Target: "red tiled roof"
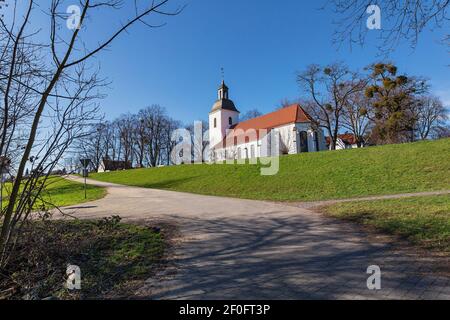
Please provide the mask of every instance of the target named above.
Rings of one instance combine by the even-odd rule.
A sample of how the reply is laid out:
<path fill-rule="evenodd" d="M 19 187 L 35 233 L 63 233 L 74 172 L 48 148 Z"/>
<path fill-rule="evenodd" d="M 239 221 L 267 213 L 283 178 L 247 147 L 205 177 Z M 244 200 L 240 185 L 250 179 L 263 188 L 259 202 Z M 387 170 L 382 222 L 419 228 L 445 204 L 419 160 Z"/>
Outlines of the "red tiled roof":
<path fill-rule="evenodd" d="M 249 130 L 256 130 L 256 137 L 246 137 L 244 142 L 249 142 L 261 139 L 259 130 L 264 129 L 270 130 L 270 129 L 293 123 L 297 123 L 312 122 L 313 120 L 309 114 L 298 104 L 294 104 L 290 106 L 265 115 L 242 122 L 235 125 L 230 128 L 230 132 L 222 141 L 213 148 L 221 148 L 226 144 L 226 139 L 231 139 L 231 143 L 237 144 L 234 142 L 242 135 L 238 133 L 246 132 Z M 237 129 L 240 131 L 236 134 Z"/>
<path fill-rule="evenodd" d="M 344 133 L 346 134 L 342 134 L 338 135 L 338 138 L 342 140 L 345 143 L 349 145 L 353 145 L 357 143 L 356 140 L 356 136 L 355 138 L 354 134 L 348 133 Z M 326 137 L 326 142 L 328 146 L 331 142 L 331 139 L 328 135 L 328 137 Z"/>
<path fill-rule="evenodd" d="M 231 128 L 234 129 L 241 129 L 245 131 L 249 129 L 268 129 L 292 123 L 305 122 L 311 122 L 312 118 L 307 114 L 299 104 L 295 104 L 290 106 L 265 115 L 242 122 Z"/>

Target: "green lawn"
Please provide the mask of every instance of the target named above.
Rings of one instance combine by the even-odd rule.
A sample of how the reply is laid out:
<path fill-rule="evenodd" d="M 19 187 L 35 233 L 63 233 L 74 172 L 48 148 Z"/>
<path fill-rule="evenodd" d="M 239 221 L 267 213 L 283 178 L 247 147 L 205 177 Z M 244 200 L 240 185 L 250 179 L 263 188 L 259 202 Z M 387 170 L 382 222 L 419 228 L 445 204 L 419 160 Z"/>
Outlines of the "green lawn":
<path fill-rule="evenodd" d="M 450 195 L 444 195 L 442 196 L 432 196 L 389 200 L 365 201 L 336 204 L 326 208 L 325 211 L 331 216 L 360 223 L 364 225 L 371 226 L 388 233 L 402 236 L 417 244 L 440 249 L 450 252 Z"/>
<path fill-rule="evenodd" d="M 56 206 L 61 207 L 100 199 L 106 195 L 106 191 L 104 188 L 87 185 L 87 200 L 84 196 L 84 185 L 80 183 L 69 181 L 57 176 L 53 176 L 48 179 L 46 183 L 46 187 L 42 197 L 48 202 L 47 207 L 52 207 Z M 4 194 L 3 206 L 6 206 L 8 202 L 8 192 L 11 188 L 11 185 L 7 183 L 4 187 L 3 196 Z M 41 202 L 37 202 L 36 207 L 40 206 Z"/>
<path fill-rule="evenodd" d="M 377 195 L 450 189 L 450 138 L 437 141 L 430 141 L 399 145 L 392 145 L 353 150 L 302 154 L 281 157 L 279 174 L 272 176 L 260 176 L 260 165 L 188 165 L 93 174 L 94 179 L 128 185 L 213 195 L 253 199 L 293 201 L 336 199 Z"/>

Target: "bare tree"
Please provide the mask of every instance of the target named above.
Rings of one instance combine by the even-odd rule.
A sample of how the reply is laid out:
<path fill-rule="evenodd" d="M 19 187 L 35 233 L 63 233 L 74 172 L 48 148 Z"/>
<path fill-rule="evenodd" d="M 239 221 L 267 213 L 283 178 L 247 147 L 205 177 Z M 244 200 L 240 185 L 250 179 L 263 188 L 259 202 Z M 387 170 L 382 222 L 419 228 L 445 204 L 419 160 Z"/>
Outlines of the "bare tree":
<path fill-rule="evenodd" d="M 450 6 L 450 0 L 413 0 L 409 1 L 387 0 L 331 0 L 326 3 L 332 7 L 334 11 L 340 18 L 335 22 L 338 26 L 334 39 L 338 44 L 348 40 L 351 44 L 356 44 L 363 45 L 368 31 L 367 24 L 368 15 L 366 11 L 370 5 L 376 5 L 380 7 L 383 20 L 382 30 L 380 30 L 381 49 L 386 52 L 392 51 L 400 42 L 405 41 L 409 42 L 413 48 L 417 45 L 421 34 L 426 28 L 450 30 L 448 10 Z M 448 42 L 444 38 L 444 43 Z M 445 37 L 448 39 L 449 35 Z"/>
<path fill-rule="evenodd" d="M 76 139 L 86 133 L 83 129 L 93 121 L 98 121 L 95 116 L 97 105 L 95 101 L 102 96 L 99 91 L 105 82 L 98 77 L 98 70 L 86 64 L 94 57 L 109 46 L 123 33 L 129 31 L 134 24 L 143 23 L 147 26 L 152 26 L 144 19 L 151 14 L 166 15 L 177 15 L 180 10 L 168 11 L 167 6 L 169 0 L 133 2 L 135 14 L 105 38 L 90 42 L 98 44 L 92 47 L 82 40 L 88 29 L 88 23 L 92 15 L 120 9 L 122 2 L 117 0 L 83 0 L 79 2 L 80 15 L 75 17 L 75 29 L 68 34 L 65 30 L 70 15 L 65 13 L 67 5 L 64 0 L 52 0 L 48 12 L 49 20 L 49 37 L 43 37 L 32 29 L 35 23 L 33 19 L 40 11 L 35 0 L 27 0 L 25 12 L 19 12 L 18 0 L 11 5 L 15 8 L 10 26 L 0 19 L 0 53 L 2 64 L 0 71 L 1 91 L 3 103 L 1 114 L 2 118 L 0 156 L 7 156 L 10 152 L 9 147 L 14 137 L 27 136 L 16 155 L 15 178 L 10 191 L 8 206 L 1 212 L 0 255 L 0 266 L 5 265 L 23 224 L 27 220 L 46 185 L 48 175 L 58 163 L 64 153 Z M 22 113 L 24 124 L 19 128 L 16 119 Z M 24 179 L 24 173 L 29 165 L 31 169 L 29 179 Z M 25 134 L 19 135 L 20 129 L 24 130 Z M 43 39 L 49 39 L 46 43 Z"/>
<path fill-rule="evenodd" d="M 258 109 L 254 108 L 249 110 L 242 115 L 240 116 L 240 120 L 243 121 L 249 120 L 255 118 L 262 116 L 262 114 Z"/>
<path fill-rule="evenodd" d="M 204 160 L 205 153 L 209 145 L 208 139 L 204 139 L 209 126 L 208 122 L 203 120 L 203 121 L 187 126 L 186 128 L 191 135 L 192 151 L 192 157 L 193 161 Z"/>
<path fill-rule="evenodd" d="M 134 151 L 136 156 L 137 166 L 141 168 L 145 167 L 145 156 L 146 148 L 149 142 L 148 135 L 148 131 L 145 125 L 145 120 L 136 116 L 135 119 L 134 132 L 133 130 L 134 140 Z"/>
<path fill-rule="evenodd" d="M 124 161 L 130 163 L 135 167 L 143 168 L 149 166 L 155 166 L 165 163 L 171 165 L 170 155 L 175 143 L 171 140 L 172 132 L 181 127 L 180 123 L 172 119 L 166 115 L 165 109 L 157 105 L 142 109 L 136 114 L 131 114 L 123 115 L 111 122 L 103 122 L 95 125 L 88 131 L 92 132 L 78 143 L 78 157 L 86 157 L 92 160 L 92 169 L 97 171 L 103 158 L 107 158 L 114 161 Z"/>
<path fill-rule="evenodd" d="M 317 65 L 310 65 L 305 71 L 298 73 L 297 80 L 301 88 L 308 96 L 307 103 L 303 105 L 309 114 L 318 122 L 320 126 L 326 129 L 331 140 L 330 149 L 335 150 L 339 131 L 342 125 L 341 120 L 344 109 L 350 96 L 356 92 L 360 91 L 364 84 L 358 77 L 356 73 L 350 71 L 346 66 L 339 63 L 335 63 L 323 68 Z"/>
<path fill-rule="evenodd" d="M 130 114 L 123 115 L 118 119 L 114 123 L 118 131 L 120 141 L 119 141 L 121 148 L 123 156 L 123 160 L 127 163 L 129 162 L 133 163 L 134 150 L 135 144 L 135 118 Z"/>
<path fill-rule="evenodd" d="M 440 125 L 435 127 L 434 131 L 432 134 L 433 138 L 436 139 L 450 138 L 450 125 L 446 124 L 442 125 Z"/>
<path fill-rule="evenodd" d="M 139 112 L 138 117 L 143 120 L 145 126 L 148 131 L 148 141 L 147 152 L 148 162 L 150 166 L 154 167 L 158 165 L 163 147 L 162 143 L 163 139 L 164 129 L 166 126 L 168 119 L 165 109 L 158 105 L 153 105 L 144 109 Z"/>
<path fill-rule="evenodd" d="M 344 128 L 348 130 L 355 136 L 356 142 L 358 148 L 364 146 L 365 142 L 365 138 L 369 131 L 371 126 L 370 115 L 372 111 L 372 104 L 371 100 L 364 95 L 364 85 L 362 85 L 360 90 L 353 93 L 349 96 L 345 104 L 343 112 L 343 119 L 342 123 Z"/>
<path fill-rule="evenodd" d="M 76 142 L 76 148 L 75 155 L 78 155 L 78 158 L 86 158 L 91 160 L 91 165 L 92 170 L 97 171 L 101 165 L 102 159 L 107 155 L 107 151 L 106 135 L 108 131 L 107 123 L 100 122 L 93 125 L 87 129 L 87 134 Z M 69 166 L 69 172 L 74 164 L 69 159 L 66 166 Z"/>
<path fill-rule="evenodd" d="M 295 102 L 287 98 L 283 98 L 278 104 L 276 107 L 276 110 L 278 110 L 289 107 L 290 106 L 294 103 L 295 103 Z"/>
<path fill-rule="evenodd" d="M 171 153 L 177 143 L 177 141 L 172 140 L 172 136 L 174 131 L 179 128 L 181 128 L 181 124 L 179 121 L 172 119 L 168 118 L 166 122 L 162 133 L 163 148 L 165 152 L 163 153 L 164 157 L 162 160 L 164 164 L 170 165 L 175 163 Z"/>
<path fill-rule="evenodd" d="M 444 107 L 442 102 L 439 98 L 432 96 L 423 96 L 418 98 L 414 106 L 415 124 L 415 129 L 416 133 L 421 140 L 425 140 L 429 138 L 434 132 L 440 128 L 444 127 L 448 118 L 448 110 Z"/>

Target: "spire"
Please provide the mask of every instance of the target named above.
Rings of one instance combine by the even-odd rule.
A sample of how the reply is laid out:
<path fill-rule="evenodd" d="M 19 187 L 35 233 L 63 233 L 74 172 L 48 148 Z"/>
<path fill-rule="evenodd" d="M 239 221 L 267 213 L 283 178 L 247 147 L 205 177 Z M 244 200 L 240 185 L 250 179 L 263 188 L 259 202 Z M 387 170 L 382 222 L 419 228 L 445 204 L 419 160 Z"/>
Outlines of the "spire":
<path fill-rule="evenodd" d="M 224 78 L 224 69 L 222 66 L 221 71 L 222 75 L 222 79 L 220 87 L 218 89 L 218 99 L 213 106 L 211 112 L 214 112 L 218 110 L 225 110 L 234 111 L 239 113 L 239 112 L 236 108 L 232 100 L 229 99 L 229 89 L 225 83 Z"/>
<path fill-rule="evenodd" d="M 228 100 L 229 98 L 228 90 L 229 92 L 229 90 L 224 81 L 223 79 L 220 88 L 219 86 L 218 93 L 218 99 L 221 100 Z"/>
<path fill-rule="evenodd" d="M 223 79 L 222 82 L 219 88 L 218 89 L 218 99 L 214 105 L 211 111 L 212 112 L 223 109 L 233 111 L 239 112 L 236 108 L 232 100 L 229 99 L 229 89 L 225 83 Z"/>
<path fill-rule="evenodd" d="M 220 86 L 218 90 L 218 100 L 226 100 L 229 98 L 228 95 L 228 88 L 225 83 L 224 78 L 224 69 L 225 68 L 221 67 L 221 71 L 222 81 Z"/>

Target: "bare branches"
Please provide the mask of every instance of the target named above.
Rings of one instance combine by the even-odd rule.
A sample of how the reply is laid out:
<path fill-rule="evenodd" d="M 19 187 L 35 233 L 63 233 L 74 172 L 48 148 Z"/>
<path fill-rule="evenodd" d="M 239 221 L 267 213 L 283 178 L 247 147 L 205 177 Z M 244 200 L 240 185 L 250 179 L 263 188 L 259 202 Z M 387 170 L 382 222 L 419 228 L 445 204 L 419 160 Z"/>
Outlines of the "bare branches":
<path fill-rule="evenodd" d="M 300 103 L 318 123 L 322 127 L 326 129 L 330 138 L 330 149 L 334 149 L 339 135 L 343 130 L 350 131 L 354 137 L 354 143 L 359 147 L 367 144 L 381 144 L 411 142 L 420 139 L 424 140 L 433 137 L 445 136 L 448 117 L 442 103 L 438 98 L 428 95 L 429 86 L 425 78 L 399 74 L 396 66 L 391 63 L 374 63 L 365 69 L 365 74 L 350 71 L 342 64 L 336 63 L 322 68 L 316 65 L 311 65 L 304 71 L 298 74 L 298 82 L 305 95 Z"/>
<path fill-rule="evenodd" d="M 148 1 L 149 5 L 146 9 L 136 10 L 136 16 L 132 17 L 121 27 L 112 31 L 112 36 L 102 41 L 93 50 L 86 50 L 80 35 L 88 30 L 89 15 L 95 11 L 100 12 L 108 9 L 119 10 L 124 1 L 114 0 L 80 0 L 79 28 L 75 28 L 72 32 L 64 32 L 67 16 L 63 0 L 52 0 L 48 11 L 49 19 L 49 36 L 44 43 L 38 32 L 28 33 L 38 4 L 29 0 L 27 10 L 22 19 L 17 19 L 15 10 L 11 26 L 7 26 L 2 19 L 0 26 L 0 93 L 3 103 L 0 110 L 1 118 L 0 129 L 1 135 L 0 156 L 12 158 L 14 175 L 9 192 L 9 201 L 7 206 L 0 214 L 0 266 L 5 263 L 20 229 L 20 225 L 26 221 L 44 189 L 47 179 L 52 171 L 59 166 L 59 161 L 75 142 L 89 134 L 93 124 L 101 120 L 97 115 L 99 99 L 103 98 L 102 91 L 107 82 L 98 76 L 99 70 L 87 67 L 88 60 L 111 44 L 121 34 L 151 14 L 171 16 L 178 14 L 180 10 L 166 11 L 165 7 L 169 0 L 155 1 Z M 132 157 L 135 151 L 131 150 L 127 153 Z"/>
<path fill-rule="evenodd" d="M 370 114 L 372 111 L 372 101 L 364 95 L 364 91 L 365 87 L 362 86 L 360 91 L 356 91 L 350 95 L 347 100 L 343 112 L 343 117 L 342 126 L 353 134 L 355 138 L 357 146 L 360 147 L 365 146 L 366 138 L 372 124 L 370 120 Z"/>
<path fill-rule="evenodd" d="M 440 128 L 445 127 L 446 123 L 449 118 L 447 114 L 448 112 L 440 99 L 434 96 L 422 96 L 417 99 L 415 105 L 413 106 L 413 110 L 415 117 L 415 130 L 418 138 L 422 140 L 426 140 L 432 135 L 436 135 Z"/>
<path fill-rule="evenodd" d="M 20 44 L 20 40 L 24 32 L 26 26 L 29 20 L 31 11 L 33 6 L 33 0 L 30 0 L 25 18 L 19 30 L 19 32 L 13 46 L 11 59 L 9 64 L 9 73 L 5 90 L 4 97 L 3 125 L 2 125 L 4 132 L 1 136 L 0 150 L 0 154 L 2 154 L 5 143 L 6 137 L 7 137 L 6 132 L 8 125 L 9 101 L 9 94 L 11 89 L 13 74 L 14 76 L 14 71 L 17 63 L 16 58 L 17 60 L 18 51 Z"/>
<path fill-rule="evenodd" d="M 139 13 L 136 13 L 136 17 L 131 19 L 115 32 L 111 37 L 100 44 L 99 46 L 88 53 L 83 57 L 76 60 L 65 65 L 65 68 L 67 68 L 82 62 L 88 59 L 107 47 L 109 45 L 120 35 L 136 22 L 141 21 L 142 23 L 142 19 L 152 13 L 156 13 L 161 15 L 172 16 L 178 15 L 183 9 L 179 9 L 173 12 L 161 10 L 170 0 L 163 0 L 159 2 L 152 2 L 149 8 Z M 89 1 L 86 1 L 85 8 L 93 8 L 102 6 L 106 6 L 109 2 L 106 2 L 89 5 Z M 145 25 L 152 27 L 151 25 L 147 24 Z M 111 3 L 109 6 L 114 7 Z"/>
<path fill-rule="evenodd" d="M 298 73 L 297 80 L 301 88 L 308 96 L 309 101 L 305 103 L 305 107 L 310 114 L 318 121 L 319 125 L 326 129 L 331 139 L 331 149 L 335 150 L 338 133 L 341 125 L 341 119 L 343 114 L 343 110 L 350 96 L 355 93 L 362 90 L 364 84 L 355 73 L 351 72 L 345 65 L 339 63 L 335 63 L 323 68 L 317 65 L 310 65 L 305 71 Z"/>
<path fill-rule="evenodd" d="M 366 11 L 370 5 L 376 5 L 381 8 L 382 18 L 382 29 L 379 34 L 379 38 L 381 41 L 380 48 L 383 52 L 388 53 L 393 50 L 403 41 L 409 42 L 414 49 L 419 41 L 421 33 L 427 28 L 433 29 L 444 28 L 449 29 L 449 22 L 450 18 L 448 12 L 450 5 L 450 0 L 404 0 L 400 1 L 396 0 L 330 0 L 327 5 L 332 7 L 335 13 L 339 18 L 335 23 L 338 28 L 335 33 L 334 42 L 340 44 L 349 41 L 350 45 L 356 44 L 361 45 L 365 44 L 366 37 L 369 30 L 366 26 L 367 16 Z"/>
<path fill-rule="evenodd" d="M 165 164 L 171 164 L 171 152 L 175 144 L 172 140 L 172 133 L 182 125 L 169 117 L 166 113 L 165 109 L 158 105 L 152 105 L 141 110 L 136 114 L 126 114 L 111 122 L 103 122 L 93 125 L 89 130 L 90 134 L 80 141 L 79 147 L 82 151 L 77 153 L 79 157 L 86 157 L 92 159 L 92 169 L 96 171 L 100 169 L 105 170 L 101 165 L 103 160 L 129 163 L 136 167 L 154 167 Z M 207 127 L 205 123 L 203 127 L 205 131 Z"/>

